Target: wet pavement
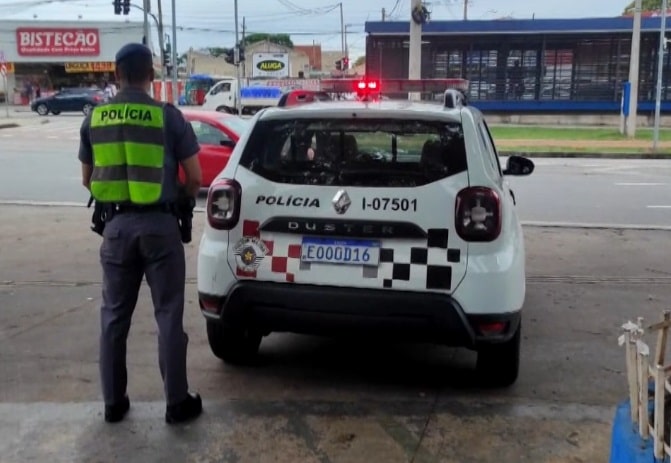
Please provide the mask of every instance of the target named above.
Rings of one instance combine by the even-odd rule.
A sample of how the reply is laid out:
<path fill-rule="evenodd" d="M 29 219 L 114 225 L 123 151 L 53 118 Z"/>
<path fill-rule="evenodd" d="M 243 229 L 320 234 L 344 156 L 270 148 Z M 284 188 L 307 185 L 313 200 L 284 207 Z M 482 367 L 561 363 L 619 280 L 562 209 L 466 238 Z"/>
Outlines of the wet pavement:
<path fill-rule="evenodd" d="M 164 423 L 163 391 L 157 364 L 156 329 L 148 292 L 144 287 L 135 315 L 128 346 L 130 412 L 126 421 L 112 426 L 103 422 L 98 379 L 97 344 L 99 330 L 100 270 L 98 263 L 99 237 L 88 230 L 90 211 L 84 208 L 0 206 L 0 323 L 0 462 L 271 462 L 587 462 L 608 460 L 610 427 L 616 404 L 627 397 L 623 350 L 616 344 L 620 324 L 639 315 L 655 322 L 671 300 L 671 267 L 666 250 L 671 232 L 532 228 L 526 228 L 528 285 L 524 319 L 521 374 L 517 384 L 506 390 L 481 390 L 472 380 L 474 353 L 441 347 L 393 345 L 275 334 L 263 340 L 261 365 L 253 367 L 228 367 L 211 354 L 197 307 L 195 277 L 197 245 L 204 217 L 198 213 L 194 243 L 187 245 L 187 308 L 184 322 L 190 337 L 188 365 L 191 387 L 204 395 L 204 416 L 189 425 L 170 427 Z"/>

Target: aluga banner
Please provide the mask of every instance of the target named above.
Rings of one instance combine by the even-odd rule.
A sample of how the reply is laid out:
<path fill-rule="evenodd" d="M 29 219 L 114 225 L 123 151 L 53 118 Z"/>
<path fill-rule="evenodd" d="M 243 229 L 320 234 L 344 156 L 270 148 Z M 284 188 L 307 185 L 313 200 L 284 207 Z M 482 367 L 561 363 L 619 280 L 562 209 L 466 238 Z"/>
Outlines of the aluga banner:
<path fill-rule="evenodd" d="M 289 53 L 254 53 L 253 56 L 252 77 L 255 78 L 260 77 L 283 78 L 290 76 Z"/>

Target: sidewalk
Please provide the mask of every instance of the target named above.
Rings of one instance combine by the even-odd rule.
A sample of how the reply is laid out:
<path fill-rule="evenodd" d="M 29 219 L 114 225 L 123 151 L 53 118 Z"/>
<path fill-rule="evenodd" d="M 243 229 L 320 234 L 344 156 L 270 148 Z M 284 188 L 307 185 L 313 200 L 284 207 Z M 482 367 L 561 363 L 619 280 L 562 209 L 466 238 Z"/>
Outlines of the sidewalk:
<path fill-rule="evenodd" d="M 623 350 L 616 345 L 620 324 L 638 316 L 656 321 L 671 299 L 671 274 L 667 250 L 671 232 L 525 228 L 528 276 L 521 377 L 511 390 L 482 391 L 468 385 L 473 355 L 448 349 L 349 343 L 274 334 L 262 342 L 262 364 L 251 369 L 224 366 L 209 352 L 195 284 L 198 245 L 205 217 L 199 213 L 194 217 L 194 241 L 186 246 L 187 274 L 185 328 L 190 337 L 188 365 L 192 387 L 204 394 L 205 414 L 198 422 L 176 431 L 163 424 L 163 393 L 156 357 L 156 326 L 146 285 L 142 289 L 129 340 L 129 393 L 133 405 L 127 422 L 106 427 L 101 416 L 97 355 L 101 274 L 98 255 L 101 239 L 88 229 L 91 211 L 85 208 L 0 206 L 0 364 L 0 430 L 0 460 L 10 463 L 28 461 L 157 461 L 161 457 L 183 461 L 294 461 L 406 462 L 415 454 L 417 462 L 479 461 L 485 463 L 516 461 L 552 462 L 605 461 L 610 447 L 610 428 L 616 405 L 626 397 Z"/>
<path fill-rule="evenodd" d="M 19 126 L 40 125 L 49 123 L 49 119 L 45 117 L 41 117 L 35 113 L 31 111 L 29 107 L 19 106 L 10 106 L 8 112 L 6 106 L 0 105 L 0 129 L 21 127 Z"/>

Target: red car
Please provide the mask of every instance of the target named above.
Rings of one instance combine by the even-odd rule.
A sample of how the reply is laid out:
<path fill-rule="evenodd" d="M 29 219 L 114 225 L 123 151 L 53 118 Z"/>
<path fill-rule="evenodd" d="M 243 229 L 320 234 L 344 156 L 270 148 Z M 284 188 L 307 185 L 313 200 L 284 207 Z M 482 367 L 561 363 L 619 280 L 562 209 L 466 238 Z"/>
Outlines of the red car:
<path fill-rule="evenodd" d="M 321 91 L 298 89 L 294 89 L 283 94 L 278 103 L 277 107 L 285 107 L 292 106 L 319 101 L 331 101 L 332 99 L 328 93 Z"/>
<path fill-rule="evenodd" d="M 248 121 L 237 116 L 215 111 L 193 110 L 182 110 L 185 117 L 191 124 L 202 150 L 198 154 L 203 176 L 202 187 L 209 187 L 214 178 L 221 172 L 226 165 L 235 146 L 243 132 L 247 129 Z M 180 166 L 179 173 L 179 180 L 184 182 L 184 174 Z"/>

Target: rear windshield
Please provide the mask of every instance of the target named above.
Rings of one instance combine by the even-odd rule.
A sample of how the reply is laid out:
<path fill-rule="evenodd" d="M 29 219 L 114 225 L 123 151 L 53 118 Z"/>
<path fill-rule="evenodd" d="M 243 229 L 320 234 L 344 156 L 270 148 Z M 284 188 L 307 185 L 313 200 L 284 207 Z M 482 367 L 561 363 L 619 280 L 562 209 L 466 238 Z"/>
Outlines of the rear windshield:
<path fill-rule="evenodd" d="M 466 170 L 466 156 L 462 126 L 458 123 L 433 122 L 417 120 L 327 119 L 257 121 L 241 159 L 240 165 L 275 183 L 344 186 L 380 187 L 400 186 L 410 187 L 428 184 L 462 172 Z"/>

